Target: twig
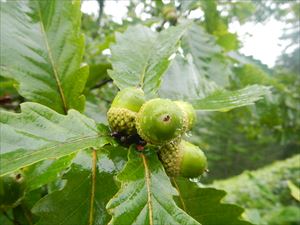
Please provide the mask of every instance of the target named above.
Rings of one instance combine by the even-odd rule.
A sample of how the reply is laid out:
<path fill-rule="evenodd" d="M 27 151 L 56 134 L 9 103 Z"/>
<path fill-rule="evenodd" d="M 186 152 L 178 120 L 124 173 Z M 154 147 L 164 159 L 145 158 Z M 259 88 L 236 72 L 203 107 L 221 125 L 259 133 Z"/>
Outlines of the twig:
<path fill-rule="evenodd" d="M 103 80 L 99 83 L 92 87 L 91 89 L 96 89 L 101 87 L 110 82 L 112 82 L 112 79 L 107 79 Z"/>
<path fill-rule="evenodd" d="M 97 0 L 97 1 L 99 5 L 99 12 L 97 20 L 98 25 L 100 26 L 101 24 L 101 20 L 103 13 L 104 5 L 104 1 L 106 0 Z"/>

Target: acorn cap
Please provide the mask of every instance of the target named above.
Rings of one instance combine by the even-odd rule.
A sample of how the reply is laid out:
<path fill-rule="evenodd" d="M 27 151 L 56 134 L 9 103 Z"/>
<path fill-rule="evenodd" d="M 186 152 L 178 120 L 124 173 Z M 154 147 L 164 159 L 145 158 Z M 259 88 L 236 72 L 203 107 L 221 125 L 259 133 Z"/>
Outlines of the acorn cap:
<path fill-rule="evenodd" d="M 186 123 L 185 125 L 186 131 L 190 130 L 192 128 L 196 121 L 196 112 L 194 108 L 190 103 L 183 101 L 175 101 L 175 102 L 181 109 L 184 113 Z"/>
<path fill-rule="evenodd" d="M 113 101 L 110 109 L 108 110 L 107 115 L 108 121 L 112 131 L 120 132 L 128 135 L 137 133 L 136 132 L 135 124 L 137 113 L 141 107 L 145 103 L 144 93 L 141 89 L 133 87 L 122 89 L 122 90 L 118 92 Z"/>
<path fill-rule="evenodd" d="M 184 132 L 183 125 L 184 127 L 184 115 L 182 111 L 175 103 L 168 99 L 164 99 L 156 98 L 158 99 L 153 99 L 147 102 L 143 105 L 138 113 L 136 122 L 136 126 L 138 134 L 147 142 L 152 144 L 161 145 L 171 141 L 176 138 L 182 135 Z"/>
<path fill-rule="evenodd" d="M 192 178 L 200 176 L 207 168 L 207 160 L 204 154 L 200 148 L 186 141 L 182 140 L 180 141 L 176 140 L 176 141 L 168 143 L 160 148 L 159 157 L 165 169 L 166 173 L 170 176 L 180 176 L 188 178 Z"/>
<path fill-rule="evenodd" d="M 107 116 L 109 124 L 113 132 L 114 131 L 115 131 L 130 135 L 136 133 L 136 129 L 135 125 L 136 117 L 137 113 L 130 110 L 124 108 L 112 107 L 111 107 L 107 113 Z"/>
<path fill-rule="evenodd" d="M 167 174 L 172 177 L 179 176 L 180 172 L 180 165 L 182 157 L 182 151 L 180 151 L 179 146 L 179 142 L 181 141 L 180 139 L 168 143 L 161 147 L 159 153 L 158 151 L 158 155 L 164 167 Z"/>

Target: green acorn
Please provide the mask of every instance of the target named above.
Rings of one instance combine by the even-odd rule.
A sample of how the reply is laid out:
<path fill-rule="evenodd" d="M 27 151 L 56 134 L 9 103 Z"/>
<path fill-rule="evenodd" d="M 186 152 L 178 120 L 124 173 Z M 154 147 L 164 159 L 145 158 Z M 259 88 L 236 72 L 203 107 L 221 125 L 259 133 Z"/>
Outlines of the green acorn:
<path fill-rule="evenodd" d="M 136 129 L 135 124 L 137 113 L 141 107 L 145 103 L 144 93 L 141 89 L 130 87 L 131 88 L 126 88 L 118 92 L 112 103 L 111 108 L 108 110 L 107 115 L 108 121 L 110 126 L 113 131 L 120 132 L 126 134 L 132 134 L 136 133 Z"/>
<path fill-rule="evenodd" d="M 158 145 L 162 145 L 175 139 L 181 136 L 184 132 L 184 115 L 182 111 L 174 102 L 168 99 L 164 99 L 156 98 L 158 99 L 153 99 L 145 103 L 141 108 L 137 116 L 136 126 L 138 134 L 148 143 Z"/>
<path fill-rule="evenodd" d="M 170 5 L 165 5 L 167 6 L 163 7 L 162 12 L 163 17 L 165 21 L 169 21 L 172 25 L 175 25 L 177 22 L 178 14 L 177 16 L 176 8 L 174 6 Z"/>
<path fill-rule="evenodd" d="M 177 141 L 169 143 L 161 147 L 159 154 L 159 156 L 166 171 L 169 176 L 180 176 L 188 178 L 194 178 L 200 176 L 207 168 L 207 160 L 202 150 L 198 147 L 186 141 L 182 140 L 181 141 Z"/>
<path fill-rule="evenodd" d="M 186 131 L 191 130 L 196 121 L 196 112 L 194 108 L 190 103 L 182 101 L 175 101 L 176 104 L 180 107 L 184 114 L 185 120 L 184 118 L 185 123 L 184 127 Z"/>
<path fill-rule="evenodd" d="M 24 174 L 20 171 L 15 173 L 14 173 L 1 177 L 0 178 L 0 209 L 3 209 L 12 208 L 16 206 L 20 203 L 24 196 L 25 192 L 25 183 Z"/>

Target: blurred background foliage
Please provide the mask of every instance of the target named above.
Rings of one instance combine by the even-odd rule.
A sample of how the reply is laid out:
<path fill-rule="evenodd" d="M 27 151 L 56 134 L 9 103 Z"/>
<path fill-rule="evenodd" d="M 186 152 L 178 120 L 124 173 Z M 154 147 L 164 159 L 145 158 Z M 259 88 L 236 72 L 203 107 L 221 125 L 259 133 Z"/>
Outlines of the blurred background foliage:
<path fill-rule="evenodd" d="M 296 0 L 284 1 L 266 1 L 256 0 L 242 1 L 188 0 L 164 1 L 132 0 L 128 5 L 127 14 L 120 23 L 114 22 L 111 16 L 104 13 L 105 0 L 97 0 L 99 7 L 99 11 L 97 15 L 82 14 L 82 30 L 85 35 L 86 45 L 84 60 L 90 67 L 90 73 L 85 92 L 87 99 L 85 113 L 98 122 L 106 123 L 106 112 L 115 94 L 118 90 L 107 74 L 107 70 L 111 68 L 109 46 L 115 42 L 115 32 L 124 32 L 130 25 L 143 24 L 158 32 L 181 23 L 190 18 L 193 11 L 200 11 L 199 16 L 191 18 L 196 23 L 182 40 L 182 48 L 178 50 L 178 55 L 170 67 L 166 75 L 160 92 L 162 96 L 168 83 L 174 82 L 168 77 L 168 73 L 178 73 L 178 76 L 185 76 L 183 72 L 194 71 L 203 89 L 198 91 L 205 93 L 217 86 L 233 90 L 252 84 L 264 84 L 272 87 L 272 93 L 263 100 L 252 106 L 239 108 L 225 113 L 221 112 L 198 112 L 198 122 L 188 139 L 200 146 L 206 153 L 209 163 L 210 173 L 202 178 L 201 182 L 207 184 L 211 183 L 229 192 L 228 201 L 235 202 L 247 208 L 246 217 L 256 224 L 300 224 L 299 200 L 295 199 L 291 194 L 290 186 L 299 187 L 300 183 L 300 114 L 300 42 L 299 38 L 300 24 L 300 2 Z M 286 28 L 283 32 L 282 39 L 289 43 L 278 59 L 274 67 L 270 68 L 258 60 L 240 53 L 243 44 L 236 34 L 230 32 L 228 28 L 231 23 L 237 22 L 243 25 L 247 22 L 261 23 L 273 18 L 286 24 Z M 0 107 L 15 111 L 19 111 L 19 104 L 25 100 L 16 93 L 14 81 L 0 77 Z M 173 86 L 171 88 L 183 89 L 185 87 Z M 243 172 L 246 170 L 257 170 L 254 172 Z M 283 162 L 274 162 L 278 160 Z M 240 174 L 236 177 L 231 177 Z"/>
<path fill-rule="evenodd" d="M 212 186 L 223 189 L 228 190 L 229 194 L 227 195 L 225 200 L 229 202 L 234 202 L 244 206 L 246 209 L 244 216 L 254 222 L 252 223 L 263 225 L 272 224 L 276 225 L 291 224 L 299 224 L 299 212 L 300 190 L 296 185 L 299 181 L 300 174 L 299 165 L 300 156 L 297 155 L 290 158 L 264 167 L 256 171 L 246 171 L 235 177 L 224 180 L 214 182 Z"/>

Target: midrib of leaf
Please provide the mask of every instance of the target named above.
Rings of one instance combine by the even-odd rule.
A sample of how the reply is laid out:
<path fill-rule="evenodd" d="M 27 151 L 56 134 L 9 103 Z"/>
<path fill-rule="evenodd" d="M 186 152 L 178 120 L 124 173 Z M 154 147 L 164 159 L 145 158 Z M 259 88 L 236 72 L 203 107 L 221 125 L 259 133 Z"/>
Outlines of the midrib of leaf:
<path fill-rule="evenodd" d="M 149 62 L 152 55 L 156 50 L 155 45 L 156 47 L 156 44 L 159 40 L 159 35 L 157 35 L 157 36 L 151 45 L 151 50 L 148 55 L 147 58 L 145 65 L 143 69 L 143 71 L 141 75 L 140 83 L 140 87 L 143 88 L 145 78 L 145 74 L 147 70 L 147 69 L 149 66 Z M 188 23 L 185 30 L 189 28 L 190 27 L 192 23 Z M 182 31 L 183 34 L 186 31 Z"/>
<path fill-rule="evenodd" d="M 95 191 L 96 176 L 96 172 L 97 166 L 96 168 L 97 160 L 97 153 L 95 149 L 93 149 L 92 154 L 92 176 L 91 193 L 90 204 L 89 221 L 89 225 L 93 225 L 94 219 L 94 209 Z"/>
<path fill-rule="evenodd" d="M 53 72 L 54 77 L 58 87 L 59 93 L 61 97 L 63 105 L 64 112 L 66 115 L 68 110 L 64 94 L 58 74 L 55 63 L 53 58 L 51 49 L 49 45 L 48 40 L 42 19 L 42 15 L 39 2 L 38 3 L 38 12 L 40 21 L 39 23 L 40 25 L 43 38 L 44 41 L 46 46 L 48 55 L 51 65 Z"/>
<path fill-rule="evenodd" d="M 150 184 L 151 186 L 150 175 L 149 170 L 146 158 L 145 158 L 144 154 L 141 154 L 141 158 L 142 157 L 145 170 L 145 178 L 147 190 L 147 198 L 148 198 L 147 202 L 149 214 L 149 224 L 152 225 L 153 225 L 153 208 L 152 204 L 151 195 Z"/>
<path fill-rule="evenodd" d="M 17 160 L 22 159 L 29 156 L 32 156 L 39 153 L 44 151 L 48 151 L 52 149 L 57 148 L 59 146 L 65 145 L 67 144 L 71 144 L 79 142 L 83 140 L 87 140 L 87 139 L 91 138 L 91 139 L 96 137 L 99 136 L 100 138 L 100 135 L 92 135 L 94 136 L 89 136 L 83 137 L 76 139 L 72 140 L 72 141 L 60 143 L 56 145 L 52 146 L 48 148 L 43 149 L 39 151 L 35 151 L 28 155 L 27 155 L 24 157 L 14 158 Z"/>
<path fill-rule="evenodd" d="M 29 157 L 31 157 L 37 154 L 41 154 L 41 153 L 49 151 L 58 147 L 59 146 L 67 145 L 70 144 L 74 144 L 80 142 L 84 140 L 91 139 L 98 137 L 104 137 L 104 135 L 98 135 L 100 134 L 96 135 L 82 137 L 68 141 L 68 142 L 59 143 L 53 146 L 51 146 L 47 148 L 42 148 L 42 149 L 37 151 L 33 151 L 32 153 L 21 156 L 22 157 L 15 158 L 11 161 L 8 163 L 11 163 L 20 160 L 25 159 Z M 33 164 L 39 161 L 35 161 L 27 165 L 28 166 Z M 4 163 L 3 167 L 7 166 Z M 42 159 L 38 160 L 40 161 L 44 160 Z M 74 150 L 73 152 L 77 151 L 78 150 Z M 6 174 L 7 173 L 1 175 L 1 176 Z M 45 157 L 44 159 L 46 159 Z"/>
<path fill-rule="evenodd" d="M 152 47 L 156 46 L 154 44 L 155 42 L 153 42 L 151 46 L 152 46 L 151 49 L 152 49 L 147 56 L 146 62 L 143 68 L 142 75 L 141 73 L 140 85 L 139 83 L 141 89 L 142 88 L 143 88 L 145 78 L 145 74 L 149 65 L 149 60 L 154 50 L 153 50 L 154 48 Z M 156 41 L 157 37 L 155 40 Z"/>
<path fill-rule="evenodd" d="M 179 198 L 182 206 L 182 209 L 187 213 L 188 213 L 186 207 L 185 203 L 181 195 L 180 189 L 174 177 L 172 178 L 171 179 L 171 180 L 175 187 L 178 193 Z"/>

